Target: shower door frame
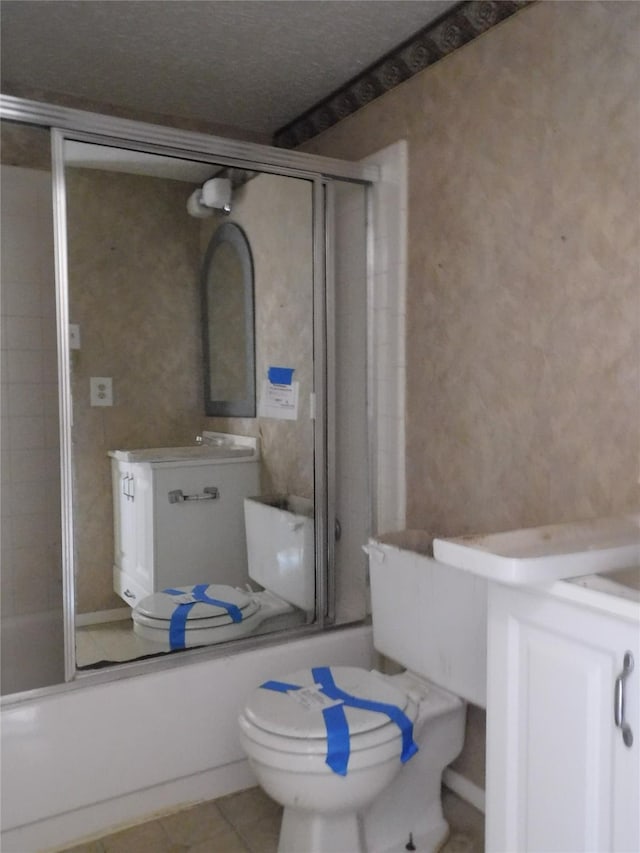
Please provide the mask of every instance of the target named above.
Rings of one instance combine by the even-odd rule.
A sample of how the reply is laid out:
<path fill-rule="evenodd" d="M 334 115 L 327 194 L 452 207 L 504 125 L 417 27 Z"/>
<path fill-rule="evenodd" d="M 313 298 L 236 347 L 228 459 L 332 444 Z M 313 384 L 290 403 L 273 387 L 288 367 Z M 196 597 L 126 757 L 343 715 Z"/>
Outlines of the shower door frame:
<path fill-rule="evenodd" d="M 316 601 L 317 621 L 312 626 L 296 630 L 296 636 L 319 632 L 332 625 L 335 608 L 335 551 L 328 519 L 335 519 L 335 477 L 333 453 L 329 439 L 334 418 L 335 397 L 331 348 L 336 339 L 331 310 L 334 303 L 333 246 L 329 233 L 332 222 L 331 185 L 333 178 L 370 186 L 380 179 L 379 170 L 375 165 L 357 163 L 130 120 L 8 96 L 0 95 L 0 119 L 49 128 L 51 135 L 57 313 L 62 511 L 63 598 L 65 638 L 65 683 L 28 692 L 32 696 L 157 671 L 186 662 L 184 656 L 169 655 L 142 662 L 133 661 L 90 673 L 78 673 L 75 664 L 75 567 L 73 541 L 70 360 L 63 145 L 66 139 L 92 142 L 230 166 L 307 180 L 313 183 L 313 339 L 323 344 L 314 347 L 314 470 Z M 244 651 L 258 645 L 282 642 L 282 634 L 234 641 L 233 650 Z M 233 649 L 227 644 L 188 651 L 189 660 L 230 654 Z M 367 219 L 367 243 L 372 245 L 371 218 Z"/>

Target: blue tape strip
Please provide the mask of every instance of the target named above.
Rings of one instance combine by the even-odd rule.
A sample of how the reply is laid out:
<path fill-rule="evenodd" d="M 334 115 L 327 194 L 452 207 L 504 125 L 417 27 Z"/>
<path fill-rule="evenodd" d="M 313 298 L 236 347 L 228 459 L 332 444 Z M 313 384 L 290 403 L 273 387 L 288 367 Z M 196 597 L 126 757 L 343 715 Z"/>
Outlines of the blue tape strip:
<path fill-rule="evenodd" d="M 335 705 L 328 708 L 324 708 L 322 712 L 327 730 L 327 751 L 326 764 L 336 773 L 343 776 L 347 775 L 348 764 L 350 755 L 350 735 L 349 728 L 343 705 Z"/>
<path fill-rule="evenodd" d="M 312 669 L 313 680 L 322 686 L 322 692 L 330 698 L 343 701 L 346 706 L 368 710 L 385 714 L 399 727 L 402 735 L 402 744 L 401 761 L 404 763 L 417 753 L 418 748 L 413 739 L 413 724 L 400 708 L 394 705 L 361 699 L 345 692 L 336 686 L 331 671 L 329 667 L 318 667 Z"/>
<path fill-rule="evenodd" d="M 279 692 L 287 693 L 291 690 L 296 690 L 301 689 L 300 686 L 283 682 L 275 681 L 268 681 L 259 686 L 262 688 L 269 689 Z"/>
<path fill-rule="evenodd" d="M 268 379 L 272 384 L 285 385 L 291 385 L 293 374 L 295 369 L 282 367 L 268 367 Z"/>
<path fill-rule="evenodd" d="M 399 727 L 402 735 L 402 745 L 401 760 L 403 764 L 418 752 L 418 748 L 413 739 L 413 723 L 398 706 L 358 698 L 342 690 L 336 686 L 329 666 L 312 668 L 313 682 L 320 685 L 321 692 L 328 697 L 342 703 L 322 710 L 327 733 L 327 754 L 326 763 L 336 773 L 343 776 L 347 774 L 350 751 L 350 734 L 344 707 L 353 707 L 385 714 Z M 267 681 L 260 687 L 284 693 L 290 690 L 299 690 L 300 686 L 278 681 Z"/>
<path fill-rule="evenodd" d="M 195 600 L 191 602 L 178 604 L 171 616 L 169 631 L 169 641 L 171 650 L 184 649 L 186 642 L 186 625 L 189 613 L 196 603 L 200 602 L 205 603 L 223 608 L 231 618 L 232 622 L 237 623 L 242 621 L 242 613 L 236 604 L 209 597 L 206 593 L 209 584 L 200 584 L 194 586 L 191 591 L 187 593 L 183 590 L 169 588 L 162 591 L 171 595 L 180 595 L 189 594 L 193 596 Z"/>

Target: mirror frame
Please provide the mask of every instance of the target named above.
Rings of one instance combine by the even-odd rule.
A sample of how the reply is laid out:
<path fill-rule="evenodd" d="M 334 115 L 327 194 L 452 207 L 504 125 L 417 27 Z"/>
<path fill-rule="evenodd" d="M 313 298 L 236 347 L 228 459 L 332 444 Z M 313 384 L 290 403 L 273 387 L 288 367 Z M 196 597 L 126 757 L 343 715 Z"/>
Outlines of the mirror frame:
<path fill-rule="evenodd" d="M 204 371 L 204 392 L 205 414 L 210 417 L 233 417 L 256 418 L 255 347 L 254 286 L 254 270 L 252 254 L 248 239 L 242 228 L 234 222 L 227 221 L 219 225 L 212 236 L 206 251 L 201 274 L 201 315 Z M 245 342 L 244 357 L 246 368 L 246 381 L 242 397 L 234 400 L 216 399 L 211 395 L 212 359 L 210 332 L 210 318 L 212 309 L 209 288 L 210 273 L 217 249 L 223 244 L 229 244 L 235 249 L 239 259 L 242 273 Z"/>

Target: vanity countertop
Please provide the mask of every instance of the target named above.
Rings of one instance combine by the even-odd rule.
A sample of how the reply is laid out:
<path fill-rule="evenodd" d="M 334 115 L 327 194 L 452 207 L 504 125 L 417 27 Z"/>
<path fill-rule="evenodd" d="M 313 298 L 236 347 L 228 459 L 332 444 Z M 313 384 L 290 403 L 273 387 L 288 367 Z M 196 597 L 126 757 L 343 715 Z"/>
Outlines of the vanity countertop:
<path fill-rule="evenodd" d="M 150 448 L 126 450 L 115 450 L 107 452 L 109 456 L 119 461 L 132 463 L 137 462 L 161 463 L 166 462 L 211 460 L 216 462 L 238 458 L 255 458 L 255 451 L 248 447 L 223 447 L 203 445 L 195 445 L 193 446 Z"/>
<path fill-rule="evenodd" d="M 621 516 L 545 526 L 502 533 L 433 540 L 434 555 L 437 560 L 460 569 L 464 569 L 496 582 L 519 585 L 536 585 L 579 576 L 590 575 L 617 569 L 627 569 L 640 565 L 640 513 Z"/>
<path fill-rule="evenodd" d="M 257 460 L 259 456 L 259 440 L 254 437 L 208 431 L 204 431 L 195 445 L 131 449 L 126 450 L 120 449 L 108 451 L 108 455 L 119 462 L 130 463 L 197 463 L 209 461 L 217 463 Z"/>

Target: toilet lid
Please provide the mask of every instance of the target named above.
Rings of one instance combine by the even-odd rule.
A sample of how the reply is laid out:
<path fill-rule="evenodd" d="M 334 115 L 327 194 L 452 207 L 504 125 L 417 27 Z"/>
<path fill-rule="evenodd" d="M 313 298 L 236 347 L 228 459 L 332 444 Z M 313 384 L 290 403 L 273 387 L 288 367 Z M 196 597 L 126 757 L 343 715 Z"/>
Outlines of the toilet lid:
<path fill-rule="evenodd" d="M 188 603 L 193 586 L 171 588 L 182 595 L 177 595 L 164 592 L 158 592 L 144 598 L 134 607 L 134 620 L 137 614 L 142 624 L 155 624 L 162 622 L 169 623 L 176 608 L 180 603 Z M 240 610 L 244 620 L 259 609 L 258 603 L 244 591 L 227 585 L 213 584 L 207 586 L 204 592 L 208 597 L 234 605 Z M 233 621 L 227 610 L 221 606 L 197 601 L 188 613 L 187 624 L 193 627 L 209 627 L 228 624 Z"/>
<path fill-rule="evenodd" d="M 263 688 L 254 691 L 245 707 L 245 716 L 251 723 L 267 732 L 291 738 L 310 738 L 327 739 L 327 727 L 322 708 L 341 703 L 325 696 L 314 683 L 311 669 L 303 669 L 278 678 L 274 681 L 298 686 L 303 689 L 284 692 Z M 336 686 L 347 693 L 360 699 L 392 705 L 405 712 L 409 702 L 408 696 L 391 685 L 383 676 L 360 668 L 335 666 L 330 669 Z M 345 705 L 344 709 L 351 737 L 391 725 L 389 717 L 383 713 L 352 707 Z"/>

